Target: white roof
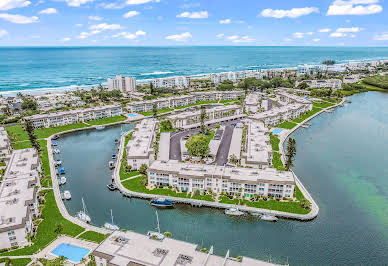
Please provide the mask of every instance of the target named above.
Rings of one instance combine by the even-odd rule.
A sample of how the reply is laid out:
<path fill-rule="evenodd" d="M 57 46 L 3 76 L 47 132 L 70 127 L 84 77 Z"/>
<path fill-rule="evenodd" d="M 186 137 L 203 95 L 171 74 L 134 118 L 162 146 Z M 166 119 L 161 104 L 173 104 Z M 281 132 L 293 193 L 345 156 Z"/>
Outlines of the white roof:
<path fill-rule="evenodd" d="M 155 128 L 158 120 L 150 119 L 144 119 L 136 125 L 132 138 L 128 143 L 126 147 L 127 151 L 127 157 L 129 158 L 144 157 L 148 157 L 153 150 L 152 145 L 153 137 L 155 132 Z"/>

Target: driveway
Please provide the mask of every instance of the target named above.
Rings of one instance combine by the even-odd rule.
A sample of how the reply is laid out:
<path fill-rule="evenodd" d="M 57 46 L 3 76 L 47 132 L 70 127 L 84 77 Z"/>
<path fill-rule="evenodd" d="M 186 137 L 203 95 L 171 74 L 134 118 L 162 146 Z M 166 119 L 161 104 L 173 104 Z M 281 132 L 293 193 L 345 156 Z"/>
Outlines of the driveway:
<path fill-rule="evenodd" d="M 215 161 L 216 165 L 222 165 L 228 161 L 228 155 L 232 137 L 233 132 L 234 128 L 233 124 L 228 124 L 230 125 L 225 126 L 225 128 L 221 141 L 220 145 L 218 149 Z"/>

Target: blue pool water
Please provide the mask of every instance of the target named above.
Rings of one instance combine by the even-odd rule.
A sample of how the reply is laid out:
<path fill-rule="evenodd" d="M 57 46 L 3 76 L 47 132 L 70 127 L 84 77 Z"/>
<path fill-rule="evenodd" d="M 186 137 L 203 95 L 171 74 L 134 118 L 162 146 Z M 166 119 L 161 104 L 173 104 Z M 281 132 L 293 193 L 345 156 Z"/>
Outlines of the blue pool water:
<path fill-rule="evenodd" d="M 54 250 L 51 251 L 52 254 L 59 257 L 59 256 L 63 256 L 67 258 L 70 262 L 76 263 L 80 262 L 90 251 L 89 249 L 84 248 L 65 243 L 61 243 L 61 244 L 57 246 Z"/>
<path fill-rule="evenodd" d="M 274 134 L 278 134 L 282 132 L 284 130 L 282 129 L 275 129 L 271 132 Z"/>
<path fill-rule="evenodd" d="M 136 115 L 134 114 L 128 114 L 128 117 L 136 117 Z"/>

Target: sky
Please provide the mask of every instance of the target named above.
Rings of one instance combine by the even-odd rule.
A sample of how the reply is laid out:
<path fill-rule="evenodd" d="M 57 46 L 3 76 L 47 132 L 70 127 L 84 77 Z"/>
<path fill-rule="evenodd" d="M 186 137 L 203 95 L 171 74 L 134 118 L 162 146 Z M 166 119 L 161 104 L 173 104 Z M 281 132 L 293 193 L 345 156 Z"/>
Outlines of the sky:
<path fill-rule="evenodd" d="M 310 46 L 388 46 L 388 0 L 275 0 L 269 1 L 255 0 L 97 0 L 0 0 L 0 46 L 142 46 L 209 45 Z"/>

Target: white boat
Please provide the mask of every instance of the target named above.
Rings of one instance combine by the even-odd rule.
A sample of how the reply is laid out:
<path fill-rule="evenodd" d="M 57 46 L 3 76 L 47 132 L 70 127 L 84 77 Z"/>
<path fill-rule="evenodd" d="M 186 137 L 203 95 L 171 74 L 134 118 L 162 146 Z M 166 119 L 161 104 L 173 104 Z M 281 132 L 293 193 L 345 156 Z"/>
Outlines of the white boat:
<path fill-rule="evenodd" d="M 83 198 L 82 199 L 83 210 L 78 212 L 77 215 L 78 219 L 79 219 L 84 222 L 89 223 L 91 222 L 91 218 L 87 215 L 87 212 L 85 204 Z"/>
<path fill-rule="evenodd" d="M 266 221 L 272 222 L 276 222 L 278 219 L 276 216 L 268 214 L 263 214 L 260 218 L 261 220 Z"/>
<path fill-rule="evenodd" d="M 225 212 L 226 215 L 237 216 L 245 215 L 243 214 L 245 213 L 240 211 L 236 208 L 228 208 L 230 209 L 226 209 Z"/>
<path fill-rule="evenodd" d="M 61 160 L 57 160 L 54 162 L 55 166 L 60 166 L 62 164 Z"/>
<path fill-rule="evenodd" d="M 98 130 L 101 130 L 105 128 L 105 126 L 103 125 L 98 125 L 94 127 Z"/>
<path fill-rule="evenodd" d="M 66 190 L 65 192 L 64 190 L 63 196 L 64 194 L 64 199 L 69 200 L 71 199 L 71 195 L 70 191 Z"/>
<path fill-rule="evenodd" d="M 256 212 L 250 212 L 251 215 L 255 217 L 261 216 L 260 215 L 260 213 Z"/>
<path fill-rule="evenodd" d="M 120 229 L 119 226 L 115 225 L 113 219 L 112 208 L 111 211 L 111 223 L 105 223 L 104 226 L 106 229 L 116 231 Z"/>
<path fill-rule="evenodd" d="M 111 169 L 115 168 L 115 162 L 114 161 L 110 161 L 109 164 L 109 168 Z"/>
<path fill-rule="evenodd" d="M 62 185 L 66 184 L 67 179 L 65 178 L 67 177 L 62 176 L 60 179 L 60 185 Z"/>
<path fill-rule="evenodd" d="M 60 152 L 60 150 L 58 149 L 53 149 L 53 153 L 55 154 L 59 154 Z"/>
<path fill-rule="evenodd" d="M 157 229 L 158 231 L 156 232 L 152 231 L 148 231 L 147 236 L 150 236 L 148 237 L 156 240 L 162 240 L 166 237 L 164 235 L 160 233 L 160 227 L 158 215 L 157 211 L 156 210 L 157 225 Z"/>

